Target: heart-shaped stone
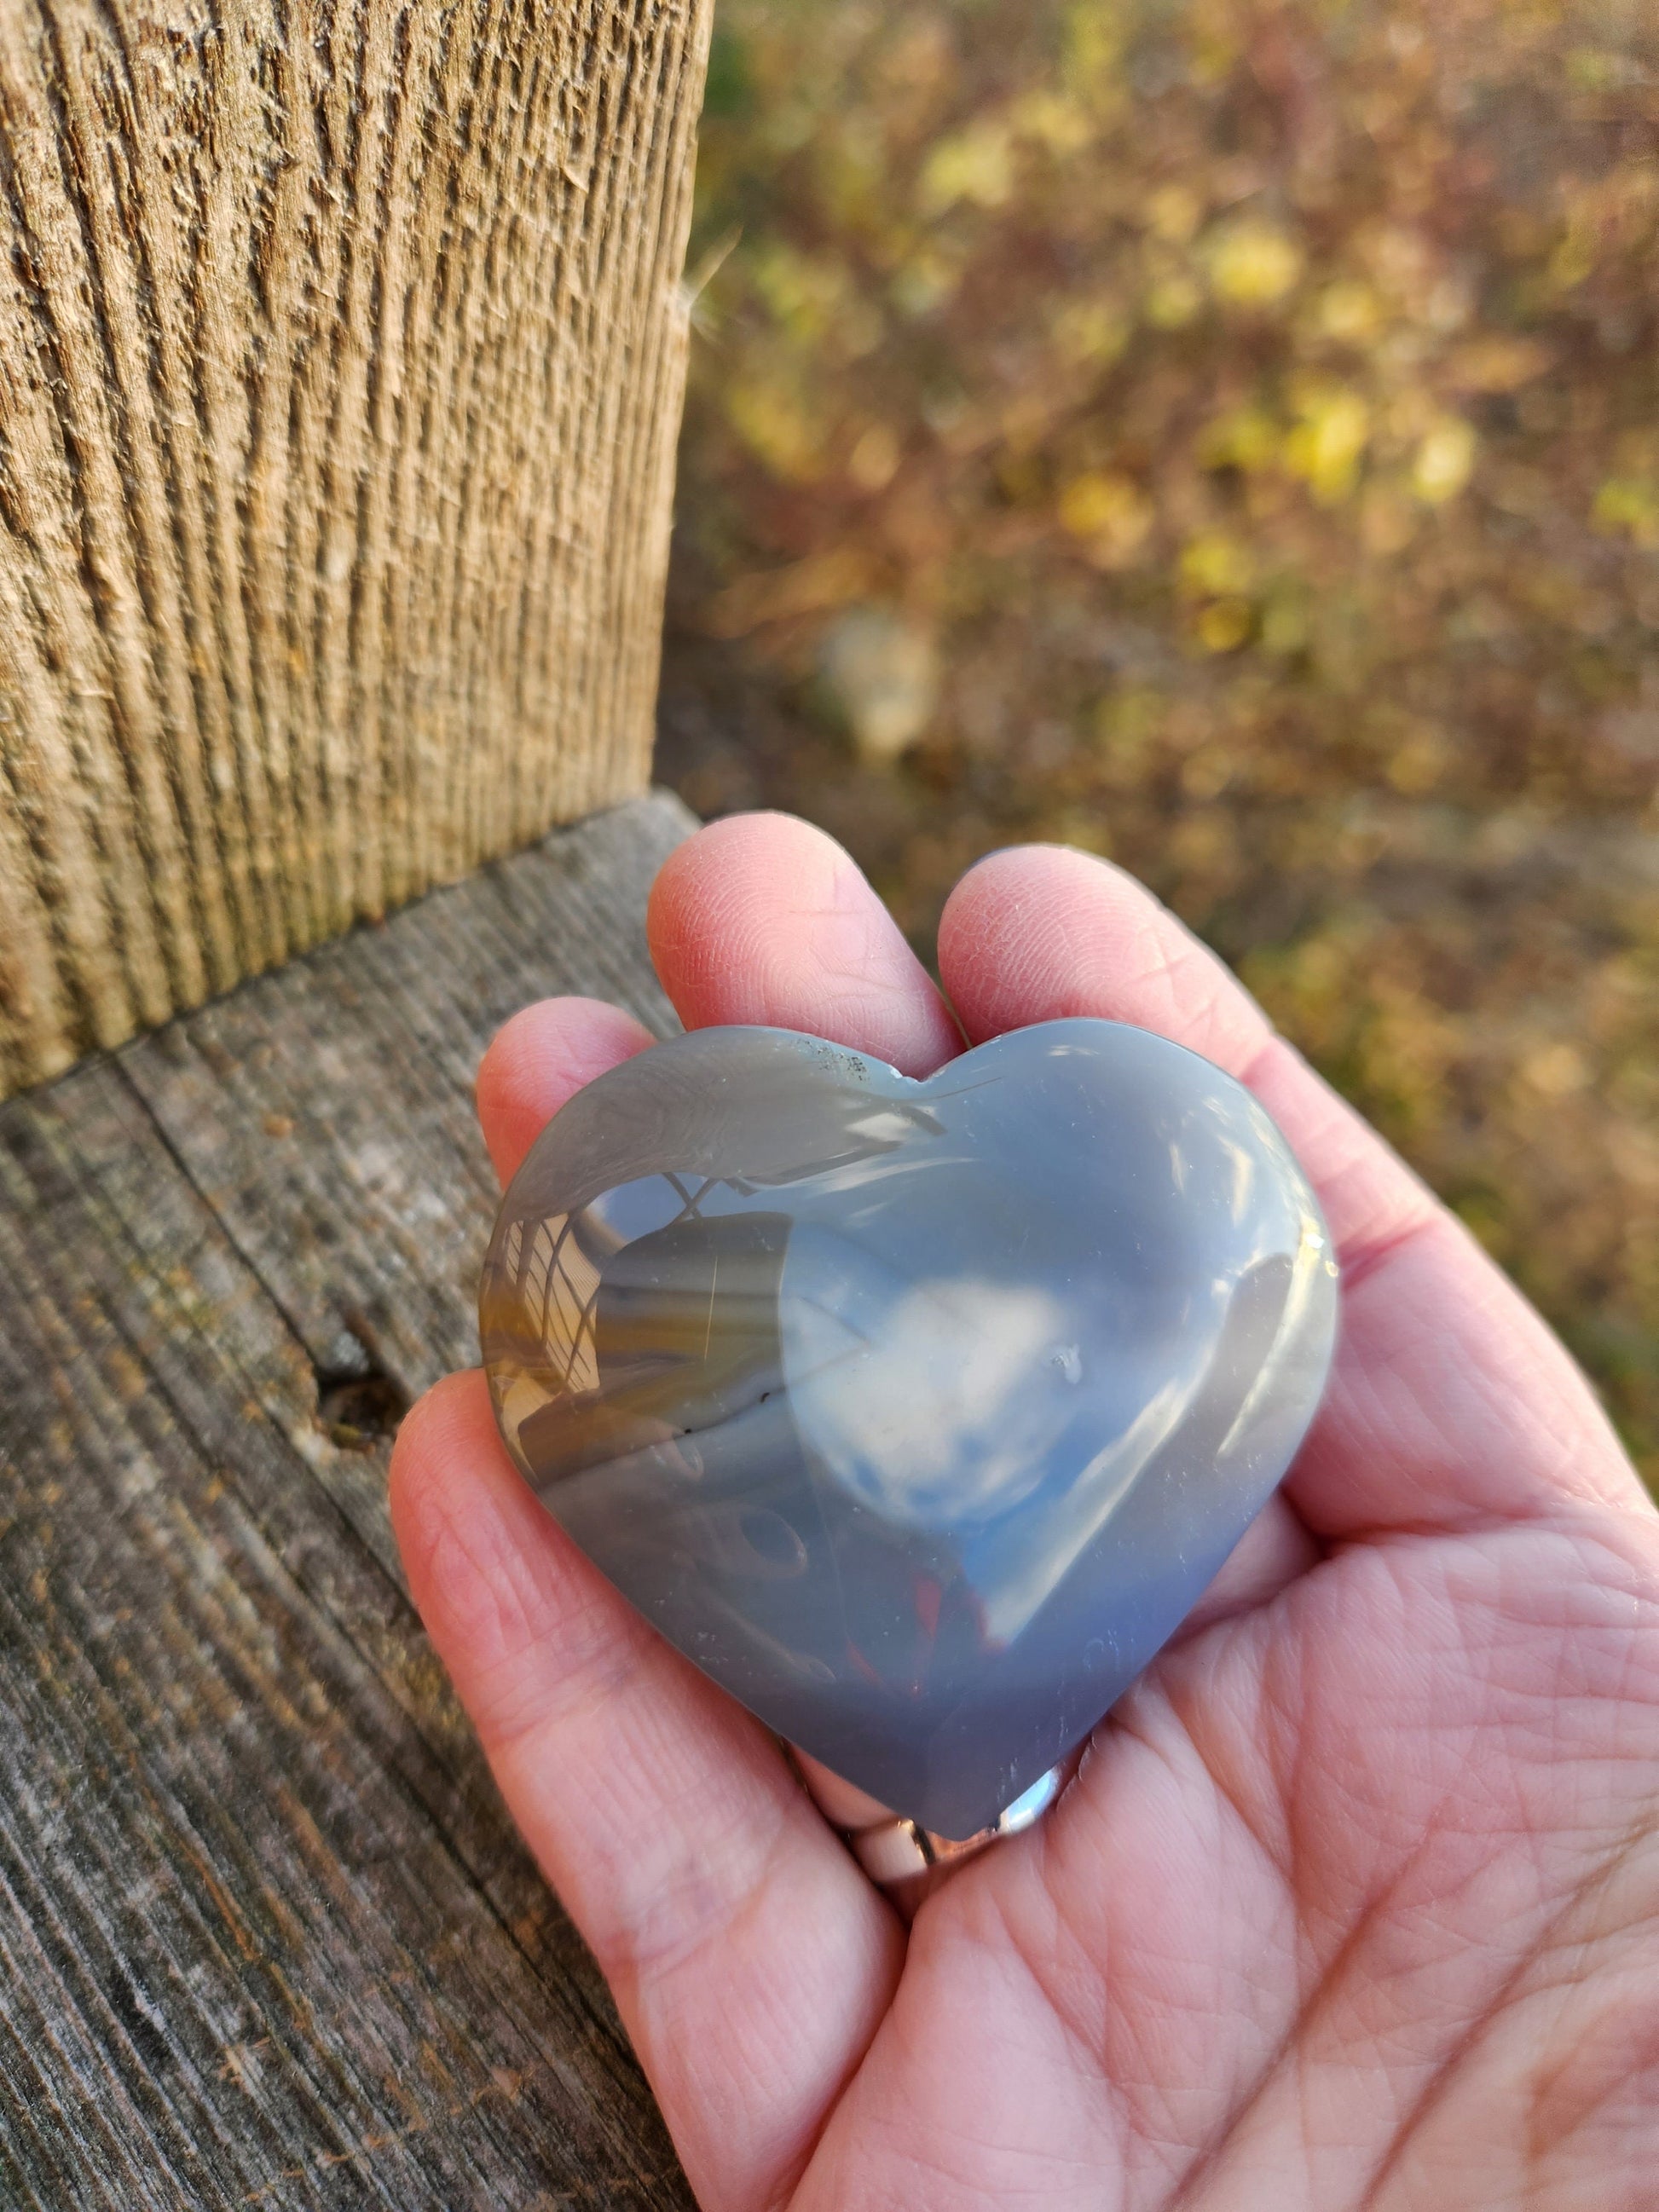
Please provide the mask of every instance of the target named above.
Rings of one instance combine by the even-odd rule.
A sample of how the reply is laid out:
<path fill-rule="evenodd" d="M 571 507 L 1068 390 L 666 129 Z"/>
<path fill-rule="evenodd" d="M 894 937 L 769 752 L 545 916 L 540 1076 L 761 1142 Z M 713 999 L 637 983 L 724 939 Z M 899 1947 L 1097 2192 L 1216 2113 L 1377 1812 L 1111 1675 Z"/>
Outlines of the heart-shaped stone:
<path fill-rule="evenodd" d="M 1083 1736 L 1176 1630 L 1281 1477 L 1316 1411 L 1334 1343 L 1336 1271 L 1316 1201 L 1278 1129 L 1249 1091 L 1200 1057 L 1140 1029 L 1079 1018 L 1009 1032 L 919 1081 L 823 1040 L 758 1026 L 702 1030 L 649 1048 L 578 1092 L 546 1128 L 505 1195 L 481 1286 L 482 1344 L 502 1436 L 538 1496 L 599 1568 L 668 1640 L 781 1735 L 897 1811 L 948 1837 L 984 1827 Z"/>

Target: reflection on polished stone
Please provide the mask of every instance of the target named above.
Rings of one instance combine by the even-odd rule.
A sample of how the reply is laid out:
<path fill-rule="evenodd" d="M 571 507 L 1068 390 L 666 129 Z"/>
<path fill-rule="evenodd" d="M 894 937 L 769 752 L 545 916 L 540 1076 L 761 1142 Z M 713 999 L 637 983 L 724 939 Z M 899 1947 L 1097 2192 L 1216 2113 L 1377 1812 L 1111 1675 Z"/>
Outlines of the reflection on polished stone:
<path fill-rule="evenodd" d="M 1083 1018 L 1039 1024 L 978 1047 L 922 1083 L 824 1041 L 762 1027 L 703 1030 L 653 1048 L 582 1090 L 551 1121 L 506 1194 L 484 1269 L 480 1325 L 497 1417 L 510 1451 L 544 1503 L 609 1578 L 669 1640 L 775 1730 L 898 1812 L 950 1837 L 983 1827 L 1083 1736 L 1175 1631 L 1283 1474 L 1317 1406 L 1334 1340 L 1336 1272 L 1314 1197 L 1274 1124 L 1246 1090 L 1198 1056 L 1139 1029 Z"/>

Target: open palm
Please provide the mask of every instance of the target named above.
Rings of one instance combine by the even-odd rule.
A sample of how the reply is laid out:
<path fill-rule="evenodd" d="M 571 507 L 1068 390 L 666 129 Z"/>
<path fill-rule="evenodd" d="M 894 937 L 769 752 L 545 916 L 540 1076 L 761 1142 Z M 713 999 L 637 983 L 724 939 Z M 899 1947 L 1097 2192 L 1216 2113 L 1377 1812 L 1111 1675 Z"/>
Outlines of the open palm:
<path fill-rule="evenodd" d="M 1492 2207 L 1630 2212 L 1659 2199 L 1659 1522 L 1573 1364 L 1534 1313 L 1380 1140 L 1307 1069 L 1222 967 L 1131 881 L 1085 855 L 1040 847 L 994 855 L 959 884 L 942 921 L 939 958 L 953 1017 L 846 855 L 801 823 L 757 816 L 714 825 L 672 855 L 652 894 L 651 942 L 661 979 L 687 1025 L 757 1021 L 821 1033 L 921 1075 L 971 1042 L 1032 1021 L 1086 1014 L 1133 1022 L 1190 1045 L 1248 1083 L 1279 1121 L 1316 1186 L 1343 1260 L 1343 1332 L 1327 1402 L 1290 1476 L 1183 1633 L 1097 1729 L 1075 1778 L 1046 1821 L 963 1868 L 905 1924 L 860 1873 L 767 1732 L 654 1637 L 537 1506 L 497 1443 L 481 1376 L 452 1376 L 408 1417 L 393 1462 L 393 1513 L 415 1594 L 520 1826 L 607 1974 L 700 2201 L 713 2212 L 939 2212 L 1019 2206 L 1099 2212 L 1486 2212 Z M 496 1040 L 479 1079 L 485 1134 L 504 1176 L 570 1092 L 650 1040 L 617 1009 L 569 999 L 529 1009 Z"/>

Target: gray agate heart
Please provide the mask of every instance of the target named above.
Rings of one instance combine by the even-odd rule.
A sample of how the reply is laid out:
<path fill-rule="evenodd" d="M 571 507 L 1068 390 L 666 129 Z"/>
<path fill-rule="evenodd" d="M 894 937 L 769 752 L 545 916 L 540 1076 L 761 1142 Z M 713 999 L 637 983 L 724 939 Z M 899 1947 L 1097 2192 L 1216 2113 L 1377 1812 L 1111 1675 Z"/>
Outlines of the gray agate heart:
<path fill-rule="evenodd" d="M 778 1733 L 897 1811 L 950 1838 L 986 1826 L 1089 1730 L 1175 1631 L 1284 1474 L 1316 1408 L 1334 1344 L 1337 1273 L 1316 1200 L 1277 1127 L 1246 1090 L 1200 1057 L 1139 1029 L 1084 1018 L 1038 1024 L 978 1047 L 921 1083 L 821 1039 L 756 1026 L 704 1030 L 659 1044 L 592 1082 L 554 1117 L 504 1197 L 480 1293 L 483 1346 L 502 1436 L 538 1496 L 599 1567 L 667 1639 Z"/>

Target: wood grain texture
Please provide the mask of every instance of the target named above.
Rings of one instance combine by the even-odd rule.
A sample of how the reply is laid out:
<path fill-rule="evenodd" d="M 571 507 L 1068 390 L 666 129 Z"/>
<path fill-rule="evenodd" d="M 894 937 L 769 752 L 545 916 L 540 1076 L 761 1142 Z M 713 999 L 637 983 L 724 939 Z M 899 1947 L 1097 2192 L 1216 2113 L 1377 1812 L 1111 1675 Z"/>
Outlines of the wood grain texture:
<path fill-rule="evenodd" d="M 646 784 L 687 324 L 680 283 L 710 0 L 10 0 L 0 15 L 0 1095 L 538 836 Z"/>
<path fill-rule="evenodd" d="M 550 990 L 603 991 L 671 1029 L 642 945 L 645 888 L 690 817 L 659 796 L 605 814 L 0 1108 L 0 2203 L 29 2212 L 384 2207 L 392 2212 L 688 2205 L 671 2149 L 593 1966 L 517 1842 L 402 1589 L 385 1509 L 386 1445 L 356 1449 L 318 1392 L 364 1376 L 392 1402 L 476 1352 L 470 1305 L 495 1194 L 470 1105 L 476 1060 L 500 1018 Z"/>

